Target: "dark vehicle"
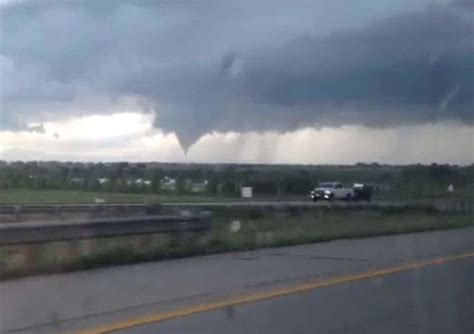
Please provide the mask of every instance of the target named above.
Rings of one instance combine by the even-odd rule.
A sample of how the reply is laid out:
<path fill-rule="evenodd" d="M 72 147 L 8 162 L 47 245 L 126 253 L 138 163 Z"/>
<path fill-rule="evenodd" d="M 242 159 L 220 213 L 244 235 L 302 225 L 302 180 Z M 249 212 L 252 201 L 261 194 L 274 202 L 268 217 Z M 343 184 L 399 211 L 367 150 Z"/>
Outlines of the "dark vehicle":
<path fill-rule="evenodd" d="M 354 184 L 353 187 L 354 195 L 354 199 L 369 201 L 371 200 L 372 195 L 373 191 L 373 187 L 371 185 L 363 184 Z"/>

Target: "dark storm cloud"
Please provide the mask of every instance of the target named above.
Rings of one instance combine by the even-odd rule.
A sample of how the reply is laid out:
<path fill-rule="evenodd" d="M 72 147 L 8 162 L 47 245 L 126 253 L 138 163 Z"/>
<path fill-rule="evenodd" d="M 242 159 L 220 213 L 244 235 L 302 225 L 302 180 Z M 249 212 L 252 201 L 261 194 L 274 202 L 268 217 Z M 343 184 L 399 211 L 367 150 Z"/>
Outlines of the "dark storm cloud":
<path fill-rule="evenodd" d="M 363 28 L 332 33 L 326 37 L 303 36 L 279 47 L 263 49 L 246 55 L 239 59 L 234 56 L 225 56 L 222 61 L 222 71 L 209 69 L 200 75 L 192 74 L 178 83 L 188 89 L 180 105 L 180 117 L 176 119 L 176 113 L 166 113 L 166 108 L 160 109 L 157 120 L 159 125 L 181 130 L 187 145 L 203 133 L 214 130 L 286 130 L 314 124 L 324 125 L 363 124 L 371 126 L 386 126 L 451 119 L 472 123 L 474 99 L 474 36 L 472 23 L 442 8 L 436 7 L 418 13 L 402 14 L 369 25 Z M 230 75 L 229 70 L 237 61 L 241 62 L 240 69 Z M 197 126 L 193 132 L 188 131 L 192 125 Z"/>
<path fill-rule="evenodd" d="M 166 3 L 150 1 L 34 1 L 1 9 L 0 73 L 9 80 L 1 89 L 2 106 L 12 124 L 23 118 L 55 113 L 45 107 L 52 101 L 72 102 L 75 97 L 96 95 L 114 98 L 133 95 L 156 105 L 156 126 L 178 134 L 184 147 L 188 147 L 203 134 L 211 131 L 288 130 L 304 126 L 359 124 L 385 126 L 450 119 L 473 123 L 474 75 L 473 16 L 461 0 L 448 5 L 427 5 L 423 2 L 400 2 L 391 15 L 381 15 L 393 6 L 394 1 L 380 1 L 372 14 L 361 3 L 324 1 L 292 4 L 263 2 L 255 3 Z"/>
<path fill-rule="evenodd" d="M 458 91 L 450 103 L 452 117 L 469 118 L 468 109 L 472 106 L 474 73 L 473 62 L 474 49 L 472 24 L 462 21 L 455 16 L 435 9 L 416 14 L 399 15 L 361 29 L 333 34 L 325 38 L 303 37 L 274 52 L 280 55 L 272 59 L 270 54 L 264 55 L 251 63 L 245 86 L 256 100 L 266 103 L 291 106 L 329 104 L 339 105 L 350 104 L 356 106 L 381 107 L 379 112 L 383 113 L 386 106 L 389 111 L 395 107 L 401 107 L 399 117 L 402 121 L 406 118 L 417 117 L 424 118 L 423 115 L 404 115 L 415 107 L 431 110 L 431 117 L 437 117 L 440 103 L 446 99 L 456 86 Z"/>
<path fill-rule="evenodd" d="M 474 2 L 471 0 L 454 0 L 450 3 L 454 6 L 457 7 L 464 9 L 467 9 L 474 10 Z"/>

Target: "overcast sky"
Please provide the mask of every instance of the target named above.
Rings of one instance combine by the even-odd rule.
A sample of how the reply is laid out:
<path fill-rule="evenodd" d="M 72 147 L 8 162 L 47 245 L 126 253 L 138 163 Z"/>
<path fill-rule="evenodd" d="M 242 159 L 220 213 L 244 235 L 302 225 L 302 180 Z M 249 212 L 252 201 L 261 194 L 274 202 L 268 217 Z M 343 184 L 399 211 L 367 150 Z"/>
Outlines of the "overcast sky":
<path fill-rule="evenodd" d="M 474 10 L 471 0 L 424 0 L 216 1 L 35 0 L 0 0 L 0 158 L 8 159 L 108 160 L 295 163 L 354 163 L 360 161 L 376 161 L 390 163 L 440 162 L 469 164 L 474 162 Z"/>

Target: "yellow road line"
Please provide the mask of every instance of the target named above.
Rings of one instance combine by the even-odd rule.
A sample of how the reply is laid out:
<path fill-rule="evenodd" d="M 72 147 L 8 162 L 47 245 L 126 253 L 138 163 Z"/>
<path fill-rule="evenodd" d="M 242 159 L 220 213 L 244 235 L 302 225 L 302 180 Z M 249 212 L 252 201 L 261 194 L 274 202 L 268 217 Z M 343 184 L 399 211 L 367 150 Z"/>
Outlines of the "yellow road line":
<path fill-rule="evenodd" d="M 398 273 L 421 268 L 429 266 L 442 264 L 453 261 L 474 257 L 474 252 L 459 255 L 434 259 L 406 264 L 386 269 L 339 277 L 323 281 L 316 281 L 287 288 L 280 289 L 272 291 L 257 293 L 239 297 L 230 298 L 219 301 L 196 305 L 165 312 L 159 312 L 155 314 L 117 322 L 112 324 L 101 326 L 76 333 L 78 334 L 97 334 L 108 333 L 129 328 L 158 322 L 175 318 L 188 316 L 194 314 L 237 305 L 269 299 L 329 286 L 346 283 Z"/>

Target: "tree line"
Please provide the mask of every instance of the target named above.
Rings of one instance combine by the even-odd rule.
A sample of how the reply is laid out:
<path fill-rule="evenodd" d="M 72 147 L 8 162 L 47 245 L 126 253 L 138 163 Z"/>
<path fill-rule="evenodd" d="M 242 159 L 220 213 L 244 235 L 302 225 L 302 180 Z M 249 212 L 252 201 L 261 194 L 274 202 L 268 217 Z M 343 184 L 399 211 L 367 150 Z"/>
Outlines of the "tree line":
<path fill-rule="evenodd" d="M 255 195 L 305 195 L 320 182 L 331 181 L 338 181 L 348 184 L 359 182 L 372 184 L 381 192 L 393 193 L 402 196 L 427 196 L 445 193 L 447 185 L 452 184 L 457 192 L 473 194 L 474 166 L 458 166 L 434 164 L 426 165 L 393 166 L 374 164 L 358 164 L 350 166 L 263 165 L 219 165 L 139 163 L 120 162 L 112 163 L 35 162 L 8 162 L 0 161 L 0 189 L 50 189 L 148 193 L 168 193 L 187 194 L 193 192 L 187 185 L 191 182 L 206 182 L 201 192 L 210 195 L 239 196 L 241 186 L 251 186 Z M 163 187 L 162 180 L 166 177 L 176 180 L 176 186 L 172 190 Z"/>

